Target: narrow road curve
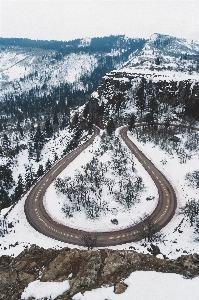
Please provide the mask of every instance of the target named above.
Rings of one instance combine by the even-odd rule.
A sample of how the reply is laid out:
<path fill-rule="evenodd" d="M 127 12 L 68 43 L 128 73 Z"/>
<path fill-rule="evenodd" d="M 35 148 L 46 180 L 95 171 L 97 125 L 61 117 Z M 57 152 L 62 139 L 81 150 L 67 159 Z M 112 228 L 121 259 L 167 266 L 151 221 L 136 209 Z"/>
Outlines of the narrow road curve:
<path fill-rule="evenodd" d="M 68 154 L 61 160 L 57 164 L 52 167 L 50 171 L 41 178 L 32 189 L 26 200 L 24 209 L 28 221 L 36 230 L 45 235 L 54 239 L 64 242 L 76 245 L 85 246 L 85 244 L 81 237 L 88 235 L 91 237 L 96 237 L 98 246 L 110 246 L 137 241 L 141 238 L 138 233 L 139 224 L 117 231 L 107 232 L 90 232 L 74 229 L 56 222 L 47 214 L 43 204 L 43 198 L 46 190 L 55 178 L 85 149 L 91 144 L 99 133 L 99 129 L 94 126 L 94 133 L 90 139 L 81 146 Z M 159 200 L 157 205 L 150 217 L 153 223 L 155 223 L 161 229 L 169 222 L 175 213 L 177 202 L 175 193 L 170 183 L 165 177 L 141 151 L 136 146 L 127 136 L 128 127 L 123 127 L 120 131 L 121 137 L 132 152 L 138 159 L 152 178 L 158 189 L 159 195 Z"/>

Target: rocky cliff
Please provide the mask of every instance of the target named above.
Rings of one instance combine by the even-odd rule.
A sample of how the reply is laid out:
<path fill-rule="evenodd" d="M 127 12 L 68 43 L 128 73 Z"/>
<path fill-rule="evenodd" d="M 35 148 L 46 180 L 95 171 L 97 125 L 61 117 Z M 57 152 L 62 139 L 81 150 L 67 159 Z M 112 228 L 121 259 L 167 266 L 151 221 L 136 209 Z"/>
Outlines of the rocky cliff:
<path fill-rule="evenodd" d="M 199 77 L 179 76 L 180 77 L 174 76 L 174 73 L 170 72 L 166 75 L 160 72 L 153 73 L 149 70 L 144 73 L 140 70 L 128 70 L 124 71 L 120 70 L 111 72 L 102 78 L 99 87 L 91 96 L 89 103 L 87 104 L 90 117 L 93 122 L 102 128 L 110 118 L 114 119 L 115 123 L 119 126 L 127 123 L 132 113 L 133 112 L 137 114 L 139 121 L 147 121 L 147 117 L 150 115 L 156 120 L 163 121 L 169 118 L 171 121 L 182 120 L 182 118 L 189 118 L 198 120 L 199 112 Z"/>
<path fill-rule="evenodd" d="M 74 294 L 100 287 L 103 285 L 114 286 L 115 293 L 123 293 L 127 287 L 123 282 L 131 273 L 138 270 L 183 274 L 187 278 L 191 278 L 199 275 L 199 255 L 197 254 L 180 256 L 177 260 L 161 259 L 149 254 L 138 253 L 133 250 L 111 250 L 107 249 L 97 250 L 90 250 L 86 251 L 75 249 L 64 248 L 60 250 L 50 249 L 46 250 L 37 246 L 33 245 L 14 258 L 7 256 L 0 257 L 0 299 L 5 300 L 14 300 L 21 299 L 21 295 L 24 289 L 31 282 L 37 279 L 44 282 L 52 281 L 59 282 L 69 279 L 70 289 L 62 295 L 55 299 L 71 299 Z"/>

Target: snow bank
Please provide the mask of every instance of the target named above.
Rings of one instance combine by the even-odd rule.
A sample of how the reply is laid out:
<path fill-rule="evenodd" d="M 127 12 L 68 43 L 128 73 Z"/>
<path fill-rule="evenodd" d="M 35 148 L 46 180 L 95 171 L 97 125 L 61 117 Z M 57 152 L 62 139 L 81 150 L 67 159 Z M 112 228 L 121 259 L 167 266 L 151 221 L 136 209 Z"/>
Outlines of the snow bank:
<path fill-rule="evenodd" d="M 80 293 L 77 294 L 71 299 L 76 300 L 102 300 L 106 299 L 111 300 L 125 300 L 129 299 L 146 300 L 152 300 L 156 299 L 161 300 L 174 300 L 178 299 L 183 300 L 191 299 L 194 300 L 198 300 L 199 290 L 199 278 L 195 278 L 191 280 L 185 279 L 184 280 L 182 276 L 175 274 L 158 273 L 153 271 L 139 271 L 131 273 L 128 278 L 124 280 L 124 283 L 128 285 L 127 289 L 124 293 L 120 294 L 114 294 L 114 287 L 104 287 L 83 293 L 85 294 L 83 295 Z"/>
<path fill-rule="evenodd" d="M 53 300 L 54 299 L 58 296 L 61 295 L 70 288 L 68 280 L 66 280 L 62 282 L 41 282 L 38 280 L 31 282 L 21 295 L 21 299 L 28 299 L 29 297 L 33 297 L 37 299 L 42 299 L 45 297 L 49 298 Z"/>

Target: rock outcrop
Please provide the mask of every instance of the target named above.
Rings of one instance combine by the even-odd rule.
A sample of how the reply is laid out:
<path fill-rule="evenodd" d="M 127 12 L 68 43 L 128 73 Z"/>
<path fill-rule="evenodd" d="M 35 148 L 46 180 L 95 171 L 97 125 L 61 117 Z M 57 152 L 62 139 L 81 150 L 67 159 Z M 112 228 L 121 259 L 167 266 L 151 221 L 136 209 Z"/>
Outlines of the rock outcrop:
<path fill-rule="evenodd" d="M 83 250 L 64 248 L 60 250 L 50 249 L 46 250 L 33 245 L 28 249 L 24 250 L 20 255 L 15 258 L 4 256 L 0 257 L 0 299 L 5 300 L 12 300 L 21 299 L 21 295 L 24 289 L 31 282 L 39 278 L 42 282 L 52 281 L 61 282 L 68 279 L 70 284 L 70 290 L 55 299 L 72 299 L 73 295 L 79 292 L 83 293 L 88 290 L 101 287 L 103 285 L 114 286 L 114 292 L 118 294 L 124 292 L 127 287 L 123 282 L 131 273 L 138 270 L 183 274 L 187 278 L 191 278 L 199 275 L 199 254 L 188 255 L 184 255 L 175 260 L 164 259 L 160 259 L 148 254 L 137 253 L 135 250 L 111 250 L 107 249 L 97 250 Z"/>
<path fill-rule="evenodd" d="M 199 84 L 198 80 L 192 78 L 182 79 L 179 77 L 171 77 L 167 76 L 163 77 L 161 73 L 147 74 L 143 74 L 133 69 L 131 72 L 113 71 L 107 74 L 101 80 L 96 92 L 93 93 L 88 103 L 88 109 L 90 118 L 94 124 L 98 125 L 102 129 L 111 116 L 118 125 L 119 126 L 128 123 L 129 117 L 128 115 L 129 107 L 136 106 L 139 112 L 143 104 L 141 117 L 139 117 L 139 121 L 147 121 L 146 116 L 148 112 L 146 108 L 154 104 L 150 102 L 151 94 L 155 95 L 155 100 L 160 112 L 165 114 L 166 110 L 172 112 L 172 117 L 171 121 L 180 120 L 184 117 L 192 117 L 198 120 L 199 104 Z M 120 113 L 125 110 L 125 114 Z"/>

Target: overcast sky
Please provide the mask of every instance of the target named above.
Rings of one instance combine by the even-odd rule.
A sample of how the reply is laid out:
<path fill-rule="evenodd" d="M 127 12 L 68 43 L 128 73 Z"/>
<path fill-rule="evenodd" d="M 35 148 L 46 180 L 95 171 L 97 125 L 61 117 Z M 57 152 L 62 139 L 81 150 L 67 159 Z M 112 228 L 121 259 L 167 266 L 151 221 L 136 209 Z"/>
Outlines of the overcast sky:
<path fill-rule="evenodd" d="M 113 34 L 124 34 L 129 37 L 140 37 L 149 38 L 152 33 L 160 33 L 199 41 L 199 0 L 189 0 L 185 1 L 181 0 L 0 0 L 1 7 L 0 26 L 0 37 L 16 37 L 36 39 L 57 40 L 68 40 L 77 38 L 88 37 L 106 36 Z"/>

